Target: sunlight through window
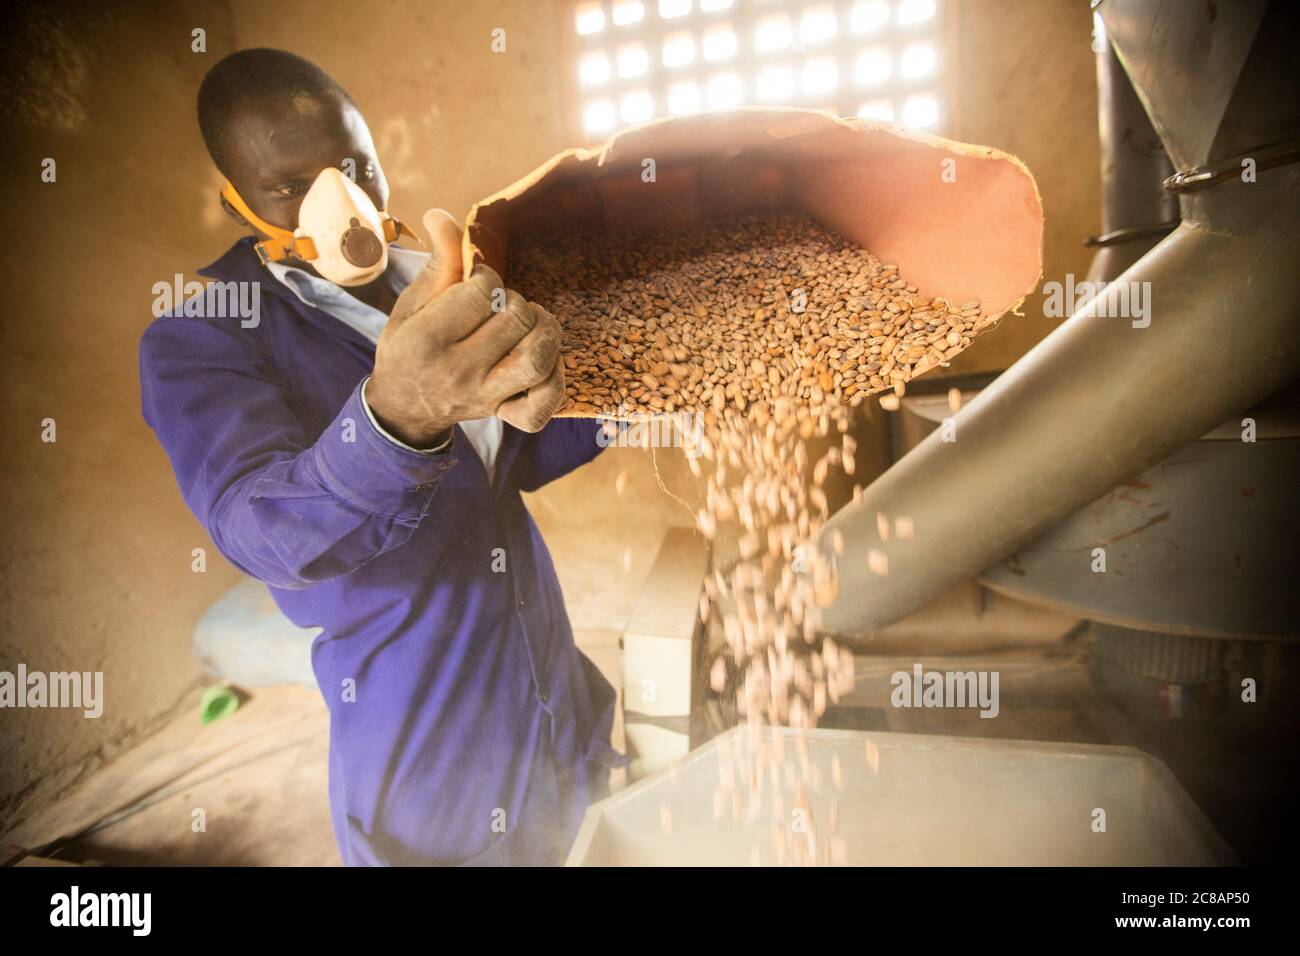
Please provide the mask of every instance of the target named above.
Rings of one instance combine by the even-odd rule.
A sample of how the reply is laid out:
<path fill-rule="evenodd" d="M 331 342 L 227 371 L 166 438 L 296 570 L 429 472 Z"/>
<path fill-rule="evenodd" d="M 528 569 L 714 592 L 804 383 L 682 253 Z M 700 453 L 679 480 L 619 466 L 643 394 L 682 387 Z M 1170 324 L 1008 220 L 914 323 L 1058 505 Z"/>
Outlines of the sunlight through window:
<path fill-rule="evenodd" d="M 951 123 L 940 84 L 948 84 L 943 31 L 947 7 L 938 0 L 702 0 L 574 0 L 573 9 L 576 51 L 568 85 L 574 98 L 572 126 L 594 140 L 624 125 L 643 123 L 663 115 L 683 116 L 746 106 L 791 106 L 933 130 Z"/>

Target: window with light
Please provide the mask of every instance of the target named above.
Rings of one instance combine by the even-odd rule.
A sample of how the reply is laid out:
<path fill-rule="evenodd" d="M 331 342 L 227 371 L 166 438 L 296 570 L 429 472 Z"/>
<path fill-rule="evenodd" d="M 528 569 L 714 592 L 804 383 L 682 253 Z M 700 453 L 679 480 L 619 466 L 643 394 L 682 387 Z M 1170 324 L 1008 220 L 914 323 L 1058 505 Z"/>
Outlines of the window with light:
<path fill-rule="evenodd" d="M 942 0 L 581 0 L 571 3 L 579 128 L 588 140 L 598 140 L 621 127 L 668 115 L 682 115 L 747 106 L 804 106 L 927 130 L 939 130 L 945 121 L 940 85 L 943 67 L 939 34 Z"/>

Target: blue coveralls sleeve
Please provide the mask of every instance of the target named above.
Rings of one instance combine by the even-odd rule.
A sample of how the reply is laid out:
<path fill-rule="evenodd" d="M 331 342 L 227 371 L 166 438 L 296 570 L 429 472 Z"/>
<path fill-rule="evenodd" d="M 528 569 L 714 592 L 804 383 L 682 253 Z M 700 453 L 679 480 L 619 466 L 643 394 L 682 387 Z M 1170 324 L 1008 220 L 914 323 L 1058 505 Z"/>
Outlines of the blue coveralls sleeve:
<path fill-rule="evenodd" d="M 455 464 L 454 447 L 440 454 L 423 454 L 397 446 L 376 431 L 363 407 L 359 382 L 330 425 L 317 435 L 307 433 L 252 334 L 228 322 L 167 316 L 154 322 L 143 335 L 139 355 L 143 414 L 167 453 L 185 501 L 227 558 L 247 573 L 277 588 L 298 588 L 350 572 L 376 556 L 403 544 L 430 510 L 441 477 Z"/>
<path fill-rule="evenodd" d="M 599 421 L 575 418 L 557 418 L 548 423 L 540 432 L 525 437 L 522 441 L 519 453 L 512 469 L 512 478 L 521 491 L 533 491 L 594 459 L 604 448 L 598 440 L 603 425 Z"/>

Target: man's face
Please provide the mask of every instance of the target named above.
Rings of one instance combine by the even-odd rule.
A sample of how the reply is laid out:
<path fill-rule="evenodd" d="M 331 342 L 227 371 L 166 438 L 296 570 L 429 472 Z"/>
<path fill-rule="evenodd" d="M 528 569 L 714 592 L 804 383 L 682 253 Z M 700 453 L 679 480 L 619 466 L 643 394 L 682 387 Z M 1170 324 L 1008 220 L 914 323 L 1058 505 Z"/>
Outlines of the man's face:
<path fill-rule="evenodd" d="M 243 110 L 234 118 L 236 146 L 231 159 L 230 180 L 252 211 L 271 224 L 291 231 L 297 227 L 299 205 L 320 172 L 327 167 L 344 168 L 347 160 L 355 164 L 355 182 L 382 211 L 388 204 L 388 187 L 368 128 L 358 109 L 338 96 L 301 94 L 291 97 L 270 97 Z"/>

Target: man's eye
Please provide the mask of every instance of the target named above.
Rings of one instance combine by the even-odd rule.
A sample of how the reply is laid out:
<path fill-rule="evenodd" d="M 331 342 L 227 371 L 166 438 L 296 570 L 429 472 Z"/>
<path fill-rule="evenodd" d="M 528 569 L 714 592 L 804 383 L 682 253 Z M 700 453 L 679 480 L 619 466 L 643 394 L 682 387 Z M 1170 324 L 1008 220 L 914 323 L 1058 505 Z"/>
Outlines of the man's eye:
<path fill-rule="evenodd" d="M 273 191 L 285 198 L 296 198 L 304 192 L 305 187 L 300 183 L 296 183 L 278 187 Z"/>

